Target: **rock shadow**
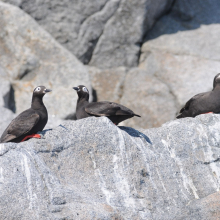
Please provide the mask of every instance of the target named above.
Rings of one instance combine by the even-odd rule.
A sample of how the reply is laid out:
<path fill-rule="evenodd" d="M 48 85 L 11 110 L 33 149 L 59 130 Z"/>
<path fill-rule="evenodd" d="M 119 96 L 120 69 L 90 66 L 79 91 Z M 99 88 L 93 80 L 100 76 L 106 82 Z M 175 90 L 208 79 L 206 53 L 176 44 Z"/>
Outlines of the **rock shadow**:
<path fill-rule="evenodd" d="M 149 137 L 137 130 L 130 127 L 119 126 L 119 128 L 129 134 L 130 136 L 135 137 L 140 137 L 138 138 L 143 137 L 149 144 L 153 144 L 152 143 Z"/>
<path fill-rule="evenodd" d="M 144 41 L 145 42 L 149 40 L 154 39 L 160 36 L 160 35 L 171 34 L 175 33 L 179 31 L 186 31 L 195 29 L 199 28 L 202 24 L 207 25 L 212 24 L 216 24 L 220 23 L 220 7 L 219 0 L 205 0 L 207 1 L 199 0 L 195 1 L 187 0 L 175 0 L 170 10 L 156 22 L 154 26 L 145 34 Z"/>

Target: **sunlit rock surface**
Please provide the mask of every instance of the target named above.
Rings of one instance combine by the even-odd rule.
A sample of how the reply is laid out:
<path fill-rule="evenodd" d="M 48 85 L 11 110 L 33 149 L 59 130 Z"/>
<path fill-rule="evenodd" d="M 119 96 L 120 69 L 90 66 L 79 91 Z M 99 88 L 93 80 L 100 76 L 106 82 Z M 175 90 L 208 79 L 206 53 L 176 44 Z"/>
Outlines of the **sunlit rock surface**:
<path fill-rule="evenodd" d="M 0 145 L 0 219 L 144 219 L 216 219 L 220 218 L 220 197 L 219 192 L 220 182 L 220 115 L 208 114 L 196 117 L 172 121 L 165 124 L 160 128 L 138 131 L 128 127 L 117 127 L 106 118 L 89 118 L 76 121 L 65 122 L 51 130 L 45 130 L 42 134 L 42 140 L 33 139 L 19 144 L 9 143 Z"/>
<path fill-rule="evenodd" d="M 56 0 L 49 1 L 47 0 L 1 0 L 15 5 L 19 7 L 29 14 L 61 44 L 74 54 L 85 64 L 90 64 L 104 68 L 117 67 L 122 65 L 131 67 L 137 65 L 139 57 L 139 51 L 145 34 L 153 25 L 158 18 L 169 10 L 172 4 L 173 0 L 97 0 L 93 1 L 89 0 L 62 0 L 64 1 Z"/>

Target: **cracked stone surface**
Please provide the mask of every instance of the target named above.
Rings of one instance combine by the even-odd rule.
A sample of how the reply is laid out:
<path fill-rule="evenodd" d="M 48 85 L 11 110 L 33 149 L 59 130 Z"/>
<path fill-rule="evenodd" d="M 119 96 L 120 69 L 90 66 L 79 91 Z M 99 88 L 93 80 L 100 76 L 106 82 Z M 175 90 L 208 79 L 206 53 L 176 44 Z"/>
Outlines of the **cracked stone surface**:
<path fill-rule="evenodd" d="M 2 1 L 17 5 L 30 15 L 58 41 L 65 47 L 78 57 L 83 63 L 104 68 L 108 68 L 122 66 L 137 66 L 139 56 L 140 46 L 142 42 L 144 34 L 151 28 L 156 20 L 169 9 L 173 0 L 98 0 L 94 1 L 88 0 L 76 0 L 72 1 L 68 0 L 52 0 L 54 1 L 46 0 L 2 0 Z"/>
<path fill-rule="evenodd" d="M 65 122 L 51 130 L 41 131 L 42 139 L 34 139 L 18 144 L 12 143 L 0 144 L 0 219 L 7 219 L 122 219 L 150 219 L 155 220 L 170 219 L 209 219 L 214 220 L 220 218 L 219 192 L 220 182 L 220 116 L 216 114 L 199 115 L 195 118 L 187 118 L 168 122 L 159 128 L 139 131 L 128 127 L 117 127 L 105 117 L 97 118 L 93 117 L 76 121 Z"/>
<path fill-rule="evenodd" d="M 12 5 L 0 2 L 0 24 L 1 28 L 0 41 L 0 55 L 1 53 L 0 65 L 4 71 L 0 71 L 0 77 L 4 78 L 5 82 L 1 81 L 4 85 L 5 89 L 1 86 L 1 93 L 6 92 L 1 96 L 5 97 L 5 107 L 7 107 L 8 98 L 7 93 L 10 88 L 11 83 L 14 90 L 14 99 L 16 111 L 18 113 L 30 107 L 33 89 L 37 86 L 42 85 L 53 90 L 52 92 L 44 97 L 44 102 L 50 114 L 56 117 L 64 119 L 75 112 L 77 96 L 72 89 L 73 85 L 85 84 L 91 92 L 91 86 L 89 76 L 87 70 L 76 57 L 64 48 L 47 33 L 43 28 L 38 25 L 34 19 L 18 8 Z M 0 100 L 1 105 L 2 101 Z"/>

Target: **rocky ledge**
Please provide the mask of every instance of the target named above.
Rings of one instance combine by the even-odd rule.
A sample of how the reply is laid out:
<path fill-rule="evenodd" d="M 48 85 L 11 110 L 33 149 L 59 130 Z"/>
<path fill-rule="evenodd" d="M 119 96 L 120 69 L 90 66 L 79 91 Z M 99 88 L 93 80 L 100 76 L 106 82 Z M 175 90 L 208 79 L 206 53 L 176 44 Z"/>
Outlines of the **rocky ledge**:
<path fill-rule="evenodd" d="M 144 219 L 220 219 L 220 196 L 219 192 L 220 184 L 220 116 L 215 114 L 208 114 L 192 118 L 188 118 L 169 122 L 158 128 L 140 131 L 127 127 L 117 127 L 105 117 L 97 118 L 90 118 L 77 121 L 68 121 L 51 130 L 41 131 L 42 139 L 32 139 L 23 143 L 16 144 L 12 143 L 0 144 L 0 219 Z"/>

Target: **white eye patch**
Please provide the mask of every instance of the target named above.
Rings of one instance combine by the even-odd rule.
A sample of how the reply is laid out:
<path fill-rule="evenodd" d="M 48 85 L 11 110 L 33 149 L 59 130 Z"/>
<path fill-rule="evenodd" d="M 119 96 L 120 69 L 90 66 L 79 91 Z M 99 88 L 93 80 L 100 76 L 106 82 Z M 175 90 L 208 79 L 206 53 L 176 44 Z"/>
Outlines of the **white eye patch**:
<path fill-rule="evenodd" d="M 86 87 L 84 87 L 82 88 L 84 92 L 89 93 Z"/>
<path fill-rule="evenodd" d="M 42 89 L 39 87 L 38 87 L 34 90 L 38 92 Z"/>

